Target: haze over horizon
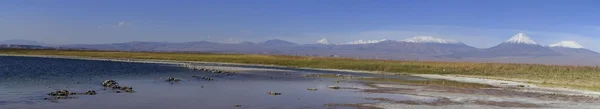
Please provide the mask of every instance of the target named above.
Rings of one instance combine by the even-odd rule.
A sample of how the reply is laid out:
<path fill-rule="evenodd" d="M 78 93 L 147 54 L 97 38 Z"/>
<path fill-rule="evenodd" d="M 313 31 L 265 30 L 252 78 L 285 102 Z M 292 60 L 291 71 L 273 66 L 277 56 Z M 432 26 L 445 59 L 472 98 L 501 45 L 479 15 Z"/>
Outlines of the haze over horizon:
<path fill-rule="evenodd" d="M 356 40 L 378 40 L 382 39 L 399 40 L 416 36 L 431 36 L 440 38 L 457 40 L 478 48 L 487 48 L 503 42 L 519 32 L 524 32 L 539 44 L 548 45 L 561 41 L 570 40 L 578 42 L 585 47 L 600 52 L 600 30 L 600 22 L 595 22 L 600 16 L 592 14 L 600 10 L 596 5 L 599 1 L 554 1 L 534 0 L 524 1 L 516 0 L 494 1 L 467 0 L 449 1 L 414 0 L 383 0 L 376 2 L 357 0 L 297 0 L 293 1 L 261 0 L 245 1 L 241 0 L 221 1 L 204 1 L 182 0 L 177 1 L 139 0 L 119 1 L 115 0 L 93 1 L 67 0 L 58 1 L 18 0 L 0 1 L 0 24 L 0 40 L 23 39 L 52 44 L 93 44 L 137 41 L 170 42 L 207 41 L 226 43 L 235 43 L 243 41 L 259 42 L 271 39 L 280 39 L 302 44 L 315 43 L 318 39 L 326 38 L 333 43 L 344 43 Z"/>

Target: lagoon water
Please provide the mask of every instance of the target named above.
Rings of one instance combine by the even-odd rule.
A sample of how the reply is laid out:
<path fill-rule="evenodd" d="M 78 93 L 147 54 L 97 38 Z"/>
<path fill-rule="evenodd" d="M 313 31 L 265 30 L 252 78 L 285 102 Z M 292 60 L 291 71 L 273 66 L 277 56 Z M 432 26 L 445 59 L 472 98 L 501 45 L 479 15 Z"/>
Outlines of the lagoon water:
<path fill-rule="evenodd" d="M 304 74 L 317 73 L 348 74 L 369 76 L 365 74 L 358 74 L 343 72 L 291 69 L 280 69 L 288 71 L 243 71 L 231 76 L 218 76 L 209 72 L 193 70 L 173 64 L 161 64 L 103 61 L 47 58 L 25 57 L 0 57 L 0 109 L 163 109 L 167 108 L 190 109 L 227 109 L 231 108 L 254 109 L 314 109 L 327 108 L 322 105 L 331 103 L 338 104 L 367 103 L 373 102 L 363 98 L 383 97 L 401 100 L 406 99 L 422 99 L 414 96 L 391 94 L 374 94 L 348 89 L 336 90 L 328 89 L 327 86 L 334 85 L 346 87 L 367 87 L 357 82 L 344 82 L 336 83 L 334 78 L 311 78 L 303 77 Z M 62 89 L 78 92 L 83 92 L 89 90 L 96 90 L 99 94 L 90 96 L 82 95 L 78 96 L 74 99 L 62 99 L 55 103 L 43 100 L 44 97 L 48 97 L 46 93 Z M 133 87 L 136 93 L 116 93 L 111 90 L 103 90 L 99 83 L 108 79 L 116 80 L 119 84 Z M 164 81 L 166 77 L 172 77 L 183 78 L 181 82 L 172 84 Z M 193 75 L 213 77 L 214 81 L 199 80 L 191 77 Z M 284 94 L 277 96 L 271 96 L 266 92 L 281 92 Z M 277 69 L 254 66 L 232 66 L 236 67 L 247 67 L 271 69 Z M 318 88 L 318 91 L 308 91 L 307 88 Z M 234 107 L 234 105 L 242 105 L 242 107 Z"/>

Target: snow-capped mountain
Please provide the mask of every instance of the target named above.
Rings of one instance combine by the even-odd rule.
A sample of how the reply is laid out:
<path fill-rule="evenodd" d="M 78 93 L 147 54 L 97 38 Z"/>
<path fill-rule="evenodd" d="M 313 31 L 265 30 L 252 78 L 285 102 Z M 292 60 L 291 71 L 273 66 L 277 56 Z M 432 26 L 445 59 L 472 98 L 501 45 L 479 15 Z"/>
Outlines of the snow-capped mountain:
<path fill-rule="evenodd" d="M 572 48 L 580 49 L 585 48 L 582 45 L 574 41 L 560 41 L 560 42 L 548 45 L 550 46 L 548 47 L 557 47 Z"/>
<path fill-rule="evenodd" d="M 415 36 L 417 37 L 408 38 L 402 41 L 405 41 L 403 42 L 420 43 L 432 43 L 449 44 L 461 44 L 461 42 L 454 40 L 449 40 L 438 38 L 433 37 L 429 36 Z"/>
<path fill-rule="evenodd" d="M 518 33 L 503 43 L 523 44 L 535 44 L 533 45 L 538 44 L 526 35 L 527 34 L 522 33 Z"/>
<path fill-rule="evenodd" d="M 517 34 L 511 37 L 511 38 L 504 42 L 496 46 L 489 48 L 480 50 L 476 52 L 471 52 L 456 54 L 453 56 L 462 57 L 502 57 L 523 56 L 532 56 L 536 57 L 541 56 L 557 56 L 564 55 L 551 49 L 550 48 L 539 45 L 534 41 L 526 35 L 523 33 L 517 33 Z"/>
<path fill-rule="evenodd" d="M 586 49 L 580 44 L 574 41 L 560 41 L 560 42 L 549 45 L 550 48 L 555 51 L 559 52 L 564 55 L 575 56 L 600 56 L 600 53 L 599 53 Z"/>
<path fill-rule="evenodd" d="M 322 39 L 317 41 L 317 44 L 324 44 L 327 45 L 332 43 L 328 40 L 329 39 L 324 38 Z"/>
<path fill-rule="evenodd" d="M 343 44 L 370 44 L 379 43 L 384 41 L 388 41 L 387 39 L 384 39 L 380 40 L 359 40 L 346 43 Z"/>

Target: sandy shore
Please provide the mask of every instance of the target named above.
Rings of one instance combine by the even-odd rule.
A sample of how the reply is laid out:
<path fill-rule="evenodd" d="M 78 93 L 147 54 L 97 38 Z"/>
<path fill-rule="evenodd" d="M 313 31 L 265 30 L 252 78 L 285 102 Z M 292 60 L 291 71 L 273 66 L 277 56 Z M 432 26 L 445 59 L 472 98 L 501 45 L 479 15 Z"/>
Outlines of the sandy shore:
<path fill-rule="evenodd" d="M 415 74 L 412 76 L 417 76 L 426 78 L 451 80 L 455 81 L 473 83 L 486 84 L 499 87 L 515 88 L 519 88 L 520 91 L 529 92 L 545 93 L 556 94 L 570 95 L 581 96 L 586 96 L 600 98 L 600 92 L 592 91 L 580 90 L 563 88 L 545 87 L 541 87 L 533 84 L 529 84 L 527 83 L 510 81 L 481 78 L 468 77 L 453 75 L 443 75 L 421 74 Z"/>

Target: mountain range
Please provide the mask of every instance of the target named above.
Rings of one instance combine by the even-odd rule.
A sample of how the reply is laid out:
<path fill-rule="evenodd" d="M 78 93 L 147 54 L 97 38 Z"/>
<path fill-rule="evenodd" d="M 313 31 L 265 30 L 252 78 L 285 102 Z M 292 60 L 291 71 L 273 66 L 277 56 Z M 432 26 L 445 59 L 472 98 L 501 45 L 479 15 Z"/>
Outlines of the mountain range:
<path fill-rule="evenodd" d="M 5 44 L 20 45 L 36 45 L 43 46 L 47 46 L 50 44 L 47 44 L 35 41 L 25 40 L 14 39 L 12 40 L 8 40 L 0 41 L 0 44 Z"/>
<path fill-rule="evenodd" d="M 291 42 L 277 39 L 269 40 L 260 43 L 244 42 L 232 44 L 219 43 L 203 41 L 177 43 L 155 42 L 135 42 L 100 44 L 86 44 L 64 45 L 57 47 L 64 48 L 79 48 L 101 50 L 142 51 L 188 52 L 238 53 L 253 54 L 269 54 L 288 55 L 311 56 L 327 56 L 357 58 L 372 59 L 415 60 L 440 61 L 462 61 L 485 62 L 527 63 L 540 64 L 581 65 L 600 65 L 600 53 L 585 48 L 577 42 L 571 41 L 563 41 L 546 46 L 540 45 L 523 33 L 518 33 L 507 40 L 493 47 L 480 49 L 465 44 L 459 41 L 437 38 L 429 36 L 418 36 L 401 40 L 359 40 L 346 43 L 336 44 L 331 43 L 328 39 L 324 38 L 313 44 L 298 44 Z M 32 43 L 35 41 L 20 41 L 28 45 L 40 45 L 43 43 Z M 11 42 L 6 44 L 18 44 L 17 41 L 1 41 L 0 44 Z"/>

